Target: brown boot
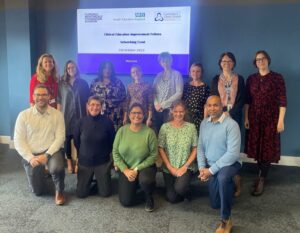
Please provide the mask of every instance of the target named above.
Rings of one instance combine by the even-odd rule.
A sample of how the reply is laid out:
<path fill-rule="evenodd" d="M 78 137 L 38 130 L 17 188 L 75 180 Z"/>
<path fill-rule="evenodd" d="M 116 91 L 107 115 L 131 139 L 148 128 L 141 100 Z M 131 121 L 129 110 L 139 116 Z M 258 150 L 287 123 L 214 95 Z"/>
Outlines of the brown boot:
<path fill-rule="evenodd" d="M 232 222 L 230 218 L 227 220 L 222 220 L 220 224 L 216 230 L 215 233 L 230 233 L 232 228 Z"/>
<path fill-rule="evenodd" d="M 259 178 L 254 191 L 252 193 L 253 196 L 259 196 L 263 194 L 264 188 L 265 178 L 259 177 L 261 178 Z"/>
<path fill-rule="evenodd" d="M 234 178 L 235 187 L 235 191 L 234 195 L 235 197 L 239 197 L 241 194 L 241 176 L 239 175 L 235 175 Z"/>
<path fill-rule="evenodd" d="M 55 204 L 58 205 L 63 205 L 65 202 L 65 197 L 64 193 L 56 191 L 55 200 Z"/>

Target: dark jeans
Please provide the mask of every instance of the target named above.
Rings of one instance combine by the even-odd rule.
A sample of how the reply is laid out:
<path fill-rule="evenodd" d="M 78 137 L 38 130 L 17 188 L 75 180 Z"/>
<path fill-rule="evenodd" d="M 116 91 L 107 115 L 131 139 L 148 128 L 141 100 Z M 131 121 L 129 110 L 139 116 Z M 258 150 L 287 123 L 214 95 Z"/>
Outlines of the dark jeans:
<path fill-rule="evenodd" d="M 27 177 L 30 187 L 31 188 L 33 193 L 38 196 L 42 195 L 45 187 L 43 186 L 46 184 L 45 169 L 44 165 L 40 165 L 33 168 L 30 164 L 30 163 L 23 159 L 22 161 Z M 65 191 L 64 190 L 64 180 L 65 176 L 64 163 L 63 156 L 60 150 L 51 156 L 51 157 L 47 163 L 48 169 L 54 183 L 56 191 L 61 192 Z"/>
<path fill-rule="evenodd" d="M 79 164 L 78 163 L 77 185 L 77 189 L 76 193 L 79 198 L 83 198 L 88 196 L 90 192 L 90 188 L 92 181 L 94 175 L 95 175 L 97 182 L 98 190 L 98 194 L 103 197 L 107 197 L 111 195 L 111 189 L 112 185 L 111 180 L 111 176 L 110 172 L 112 163 L 111 161 L 108 162 L 97 166 L 89 167 L 83 166 Z"/>
<path fill-rule="evenodd" d="M 64 145 L 64 149 L 67 159 L 72 159 L 71 154 L 72 154 L 71 151 L 72 153 L 71 148 L 71 141 L 73 137 L 72 135 L 67 135 L 65 139 Z"/>
<path fill-rule="evenodd" d="M 189 191 L 190 183 L 192 175 L 192 173 L 189 169 L 185 174 L 180 177 L 175 177 L 171 174 L 163 172 L 163 174 L 166 190 L 166 197 L 169 202 L 174 203 L 181 201 Z"/>
<path fill-rule="evenodd" d="M 169 121 L 169 114 L 170 110 L 168 109 L 163 110 L 162 112 L 157 112 L 154 108 L 153 113 L 153 129 L 158 136 L 158 134 L 160 129 L 162 125 L 163 124 Z"/>
<path fill-rule="evenodd" d="M 237 174 L 241 167 L 241 165 L 238 161 L 233 164 L 222 168 L 214 175 L 209 179 L 209 191 L 210 201 L 212 208 L 217 209 L 221 208 L 221 217 L 223 220 L 227 220 L 231 215 L 231 209 L 234 191 L 234 186 L 233 177 Z"/>
<path fill-rule="evenodd" d="M 145 194 L 147 198 L 151 196 L 153 191 L 155 187 L 155 181 L 156 173 L 157 169 L 155 165 L 152 166 L 144 169 L 140 171 L 139 172 L 137 177 L 135 181 L 131 182 L 128 179 L 123 173 L 119 171 L 119 184 L 118 188 L 119 196 L 120 203 L 124 206 L 131 206 L 135 204 L 134 202 L 136 193 L 138 186 L 139 185 L 141 189 Z"/>

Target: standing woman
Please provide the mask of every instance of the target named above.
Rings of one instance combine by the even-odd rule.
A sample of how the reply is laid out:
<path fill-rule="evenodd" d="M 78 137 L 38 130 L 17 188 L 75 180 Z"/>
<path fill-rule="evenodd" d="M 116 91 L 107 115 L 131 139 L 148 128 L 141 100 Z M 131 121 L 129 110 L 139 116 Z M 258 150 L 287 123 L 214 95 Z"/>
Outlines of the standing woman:
<path fill-rule="evenodd" d="M 245 117 L 245 128 L 249 130 L 248 135 L 248 139 L 246 143 L 246 152 L 249 158 L 253 158 L 257 161 L 258 171 L 258 176 L 252 195 L 257 196 L 261 195 L 264 191 L 265 179 L 267 176 L 271 163 L 277 163 L 280 159 L 280 133 L 284 131 L 284 120 L 287 102 L 285 83 L 281 74 L 273 72 L 269 68 L 271 61 L 271 59 L 267 52 L 262 50 L 263 51 L 257 51 L 253 63 L 258 70 L 258 72 L 249 76 L 246 83 L 246 94 Z"/>
<path fill-rule="evenodd" d="M 58 98 L 58 109 L 62 111 L 64 115 L 66 131 L 66 136 L 64 148 L 67 159 L 68 172 L 73 173 L 72 159 L 71 154 L 71 141 L 73 137 L 73 131 L 76 121 L 86 115 L 86 104 L 90 93 L 88 85 L 86 81 L 80 78 L 78 68 L 75 62 L 71 60 L 68 60 L 64 68 L 64 74 L 61 79 L 59 83 Z"/>
<path fill-rule="evenodd" d="M 142 81 L 142 72 L 141 67 L 137 65 L 133 65 L 131 68 L 131 76 L 134 82 L 128 85 L 127 91 L 127 95 L 124 110 L 124 117 L 123 124 L 126 124 L 128 119 L 128 110 L 132 104 L 137 103 L 141 104 L 142 107 L 143 105 L 143 110 L 146 114 L 147 112 L 146 119 L 146 125 L 150 127 L 151 125 L 152 114 L 153 104 L 153 93 L 151 85 Z"/>
<path fill-rule="evenodd" d="M 242 127 L 242 118 L 243 110 L 245 99 L 245 86 L 244 79 L 241 75 L 237 74 L 233 71 L 236 65 L 236 60 L 234 54 L 230 52 L 225 52 L 221 54 L 218 64 L 221 69 L 220 75 L 216 75 L 213 79 L 211 85 L 211 95 L 215 95 L 220 96 L 223 108 L 223 111 L 228 113 L 231 117 L 233 119 L 237 122 L 241 130 Z M 241 190 L 241 178 L 239 174 L 234 177 L 235 187 L 236 190 L 234 195 L 237 197 L 240 196 Z"/>
<path fill-rule="evenodd" d="M 197 137 L 197 133 L 195 125 L 184 120 L 186 113 L 186 108 L 183 101 L 180 100 L 173 103 L 171 109 L 172 120 L 170 122 L 163 124 L 160 130 L 158 142 L 160 156 L 163 162 L 163 173 L 166 189 L 166 195 L 168 202 L 175 203 L 184 199 L 185 197 L 189 199 L 189 189 L 192 173 L 197 171 L 197 168 L 193 162 L 196 157 Z"/>
<path fill-rule="evenodd" d="M 167 52 L 162 52 L 158 57 L 158 62 L 164 70 L 158 74 L 154 80 L 153 86 L 154 90 L 154 104 L 153 123 L 153 127 L 158 135 L 158 133 L 162 124 L 168 121 L 170 108 L 173 102 L 181 99 L 183 90 L 183 82 L 181 74 L 177 71 L 172 69 L 172 56 Z"/>
<path fill-rule="evenodd" d="M 153 130 L 142 123 L 145 115 L 143 111 L 143 106 L 135 102 L 129 109 L 129 114 L 130 124 L 126 124 L 118 130 L 113 146 L 113 153 L 114 165 L 119 169 L 119 200 L 123 206 L 130 206 L 135 204 L 137 186 L 139 185 L 142 191 L 144 192 L 146 201 L 145 210 L 149 212 L 154 210 L 154 201 L 152 195 L 155 185 L 156 167 L 155 162 L 157 158 L 157 141 L 156 136 Z"/>
<path fill-rule="evenodd" d="M 92 95 L 97 95 L 103 100 L 102 113 L 111 119 L 113 122 L 116 130 L 122 126 L 123 122 L 123 107 L 124 101 L 126 97 L 126 91 L 124 86 L 122 82 L 116 77 L 113 64 L 107 60 L 100 64 L 98 76 L 91 84 L 90 90 Z"/>
<path fill-rule="evenodd" d="M 58 74 L 56 64 L 54 59 L 52 55 L 50 54 L 44 53 L 46 54 L 43 54 L 39 57 L 38 62 L 36 69 L 36 73 L 32 76 L 30 83 L 30 105 L 32 106 L 34 105 L 33 94 L 34 89 L 36 85 L 41 84 L 43 84 L 49 88 L 50 94 L 49 105 L 52 107 L 57 108 L 58 83 Z"/>
<path fill-rule="evenodd" d="M 201 122 L 205 116 L 204 109 L 205 104 L 207 99 L 210 94 L 210 90 L 209 86 L 205 84 L 202 80 L 203 68 L 201 64 L 199 63 L 193 63 L 190 68 L 190 72 L 189 73 L 190 77 L 190 81 L 185 84 L 183 90 L 183 95 L 182 99 L 185 103 L 192 123 L 196 125 L 197 132 L 199 132 L 199 129 Z"/>
<path fill-rule="evenodd" d="M 90 192 L 90 187 L 94 174 L 97 181 L 98 192 L 100 196 L 105 197 L 109 196 L 111 193 L 111 177 L 110 173 L 111 167 L 111 156 L 110 158 L 115 132 L 112 121 L 105 116 L 101 114 L 101 99 L 97 96 L 91 96 L 88 100 L 87 105 L 88 115 L 80 119 L 74 130 L 74 140 L 78 153 L 77 195 L 78 197 L 83 198 L 88 196 Z"/>

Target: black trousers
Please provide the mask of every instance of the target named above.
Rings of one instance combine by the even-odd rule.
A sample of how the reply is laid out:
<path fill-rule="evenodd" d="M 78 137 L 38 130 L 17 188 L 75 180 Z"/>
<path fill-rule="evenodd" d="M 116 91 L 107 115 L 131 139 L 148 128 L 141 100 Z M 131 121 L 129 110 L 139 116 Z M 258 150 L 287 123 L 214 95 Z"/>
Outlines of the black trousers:
<path fill-rule="evenodd" d="M 95 175 L 97 182 L 98 190 L 98 194 L 103 197 L 107 197 L 111 195 L 111 186 L 112 188 L 111 180 L 111 176 L 110 172 L 112 163 L 111 161 L 108 162 L 97 166 L 89 167 L 83 166 L 79 164 L 78 163 L 77 185 L 77 190 L 76 192 L 78 197 L 81 198 L 87 197 L 90 193 L 90 188 L 93 177 Z"/>
<path fill-rule="evenodd" d="M 67 135 L 65 139 L 64 145 L 64 149 L 67 159 L 72 159 L 71 154 L 71 141 L 73 137 L 73 135 Z"/>
<path fill-rule="evenodd" d="M 162 125 L 163 124 L 167 122 L 168 122 L 169 118 L 169 114 L 170 110 L 168 109 L 163 110 L 162 112 L 157 112 L 154 108 L 153 113 L 153 129 L 158 136 L 158 134 L 160 129 Z"/>
<path fill-rule="evenodd" d="M 118 188 L 119 196 L 120 203 L 124 206 L 131 206 L 135 204 L 135 197 L 138 186 L 140 186 L 141 190 L 145 193 L 146 197 L 146 198 L 151 196 L 153 191 L 155 187 L 155 181 L 156 173 L 157 169 L 155 165 L 154 165 L 139 171 L 139 172 L 137 177 L 135 181 L 131 182 L 128 179 L 123 173 L 119 171 L 119 184 Z"/>
<path fill-rule="evenodd" d="M 190 182 L 192 177 L 192 173 L 190 170 L 186 170 L 188 171 L 180 177 L 175 177 L 171 174 L 169 173 L 163 172 L 163 174 L 166 190 L 166 198 L 169 202 L 174 203 L 181 201 L 188 192 L 190 187 Z"/>

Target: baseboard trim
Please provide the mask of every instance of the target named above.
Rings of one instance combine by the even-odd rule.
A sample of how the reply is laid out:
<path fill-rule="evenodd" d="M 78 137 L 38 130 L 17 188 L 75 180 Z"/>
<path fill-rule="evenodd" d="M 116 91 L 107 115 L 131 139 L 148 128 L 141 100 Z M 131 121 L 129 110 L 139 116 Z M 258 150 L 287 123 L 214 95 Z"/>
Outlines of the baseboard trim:
<path fill-rule="evenodd" d="M 300 167 L 300 155 L 298 156 L 291 156 L 281 155 L 281 158 L 278 164 L 274 164 L 276 165 L 289 166 L 293 166 Z M 4 136 L 0 135 L 0 144 L 8 144 L 10 149 L 15 149 L 14 146 L 13 140 L 11 140 L 10 136 Z M 251 163 L 255 163 L 257 162 L 253 159 L 247 157 L 247 154 L 243 153 L 241 153 L 241 157 L 243 162 Z"/>

